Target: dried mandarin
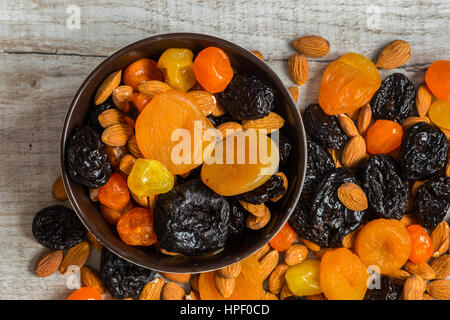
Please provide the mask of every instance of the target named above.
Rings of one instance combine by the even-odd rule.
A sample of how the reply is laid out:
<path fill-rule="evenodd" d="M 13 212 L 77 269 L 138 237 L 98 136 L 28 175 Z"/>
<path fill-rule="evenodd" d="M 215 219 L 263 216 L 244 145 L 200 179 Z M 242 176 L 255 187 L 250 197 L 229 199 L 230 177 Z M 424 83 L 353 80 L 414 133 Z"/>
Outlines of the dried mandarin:
<path fill-rule="evenodd" d="M 392 219 L 377 219 L 369 222 L 360 230 L 356 238 L 354 246 L 356 252 L 359 256 L 361 260 L 365 265 L 369 266 L 373 265 L 379 267 L 381 274 L 387 274 L 401 268 L 407 261 L 410 255 L 411 249 L 411 240 L 407 230 L 400 221 Z"/>
<path fill-rule="evenodd" d="M 129 245 L 142 246 L 149 246 L 154 244 L 158 241 L 153 227 L 153 211 L 149 209 L 141 208 L 133 208 L 122 215 L 120 219 L 117 224 L 117 231 L 120 237 L 123 242 Z"/>
<path fill-rule="evenodd" d="M 290 266 L 285 274 L 286 282 L 290 290 L 297 296 L 306 296 L 311 295 L 318 294 L 322 293 L 322 289 L 320 285 L 320 260 L 309 259 L 302 262 L 293 266 Z"/>
<path fill-rule="evenodd" d="M 296 232 L 290 227 L 288 223 L 286 223 L 270 242 L 270 246 L 274 249 L 280 251 L 284 251 L 288 249 L 295 240 L 296 240 L 297 236 Z"/>
<path fill-rule="evenodd" d="M 112 173 L 107 183 L 99 188 L 98 193 L 99 202 L 104 205 L 112 209 L 119 210 L 123 208 L 130 200 L 130 196 L 128 188 L 126 179 L 119 173 Z"/>
<path fill-rule="evenodd" d="M 132 193 L 140 197 L 145 197 L 157 194 L 165 193 L 171 190 L 174 184 L 174 176 L 163 164 L 156 160 L 146 159 L 139 158 L 141 159 L 137 159 L 128 177 L 127 182 L 129 188 Z"/>
<path fill-rule="evenodd" d="M 367 151 L 371 154 L 386 154 L 398 148 L 401 144 L 402 139 L 403 135 L 403 130 L 402 126 L 398 123 L 394 121 L 388 120 L 378 120 L 367 130 L 366 137 L 366 141 Z"/>
<path fill-rule="evenodd" d="M 158 61 L 158 68 L 162 70 L 165 80 L 172 88 L 184 91 L 189 90 L 196 82 L 196 80 L 193 69 L 193 54 L 191 50 L 184 48 L 171 48 L 164 51 L 161 55 Z"/>
<path fill-rule="evenodd" d="M 344 248 L 339 248 L 332 250 L 328 250 L 323 256 L 320 263 L 320 284 L 324 294 L 330 300 L 361 300 L 364 298 L 367 288 L 367 283 L 368 275 L 366 266 L 361 261 L 358 256 L 348 249 Z"/>
<path fill-rule="evenodd" d="M 450 60 L 436 60 L 429 66 L 425 75 L 425 81 L 427 86 L 430 90 L 438 99 L 443 100 L 450 100 Z"/>
<path fill-rule="evenodd" d="M 215 47 L 207 47 L 198 53 L 198 54 L 194 61 L 193 68 L 198 83 L 206 90 L 213 93 L 217 93 L 222 91 L 227 87 L 233 76 L 233 71 L 228 56 L 222 49 Z"/>
<path fill-rule="evenodd" d="M 418 224 L 414 224 L 407 227 L 406 229 L 408 232 L 411 239 L 411 252 L 409 258 L 409 260 L 415 264 L 419 264 L 427 262 L 431 257 L 433 253 L 433 244 L 431 239 L 426 230 Z"/>
<path fill-rule="evenodd" d="M 430 106 L 429 110 L 428 115 L 431 121 L 438 126 L 445 129 L 450 129 L 450 100 L 437 100 Z"/>
<path fill-rule="evenodd" d="M 350 112 L 359 108 L 368 103 L 381 84 L 381 79 L 378 70 L 373 62 L 360 54 L 354 53 L 347 53 L 340 58 L 330 63 L 323 74 L 318 101 L 324 112 L 330 115 L 335 115 Z"/>
<path fill-rule="evenodd" d="M 103 300 L 103 299 L 99 290 L 95 288 L 87 287 L 81 287 L 81 288 L 73 292 L 67 299 L 68 300 Z"/>
<path fill-rule="evenodd" d="M 157 64 L 154 60 L 143 58 L 130 64 L 125 70 L 123 76 L 123 81 L 125 85 L 131 86 L 134 90 L 138 90 L 138 86 L 143 83 L 152 80 L 156 80 L 163 81 L 163 76 L 162 71 L 158 69 Z"/>

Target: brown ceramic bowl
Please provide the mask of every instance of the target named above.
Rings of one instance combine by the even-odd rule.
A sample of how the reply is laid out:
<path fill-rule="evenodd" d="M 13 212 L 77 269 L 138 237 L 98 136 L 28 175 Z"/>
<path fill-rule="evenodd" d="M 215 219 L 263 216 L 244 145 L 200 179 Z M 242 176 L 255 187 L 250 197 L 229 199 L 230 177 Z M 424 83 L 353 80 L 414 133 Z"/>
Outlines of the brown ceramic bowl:
<path fill-rule="evenodd" d="M 255 252 L 270 241 L 286 222 L 291 214 L 299 198 L 305 174 L 306 160 L 306 144 L 304 128 L 298 111 L 288 91 L 280 79 L 268 65 L 250 52 L 230 42 L 207 35 L 186 33 L 178 33 L 155 36 L 134 43 L 116 52 L 100 64 L 87 78 L 82 84 L 75 96 L 66 115 L 61 140 L 61 157 L 62 175 L 70 202 L 87 229 L 95 235 L 104 246 L 123 258 L 135 264 L 158 271 L 181 273 L 197 273 L 218 269 L 241 260 Z M 152 247 L 137 247 L 127 245 L 121 241 L 114 227 L 106 222 L 95 203 L 91 202 L 87 189 L 70 178 L 66 170 L 66 144 L 74 128 L 82 123 L 97 89 L 102 80 L 113 72 L 124 68 L 132 62 L 140 58 L 147 57 L 157 60 L 160 54 L 166 49 L 176 47 L 190 48 L 195 54 L 207 46 L 214 46 L 219 47 L 227 53 L 234 69 L 240 72 L 248 72 L 256 74 L 270 82 L 275 89 L 277 94 L 275 111 L 284 117 L 286 123 L 284 127 L 292 142 L 292 151 L 286 171 L 289 182 L 288 190 L 285 196 L 271 207 L 272 219 L 263 229 L 257 231 L 247 230 L 243 241 L 229 242 L 224 250 L 217 254 L 201 257 L 182 257 L 164 255 Z"/>

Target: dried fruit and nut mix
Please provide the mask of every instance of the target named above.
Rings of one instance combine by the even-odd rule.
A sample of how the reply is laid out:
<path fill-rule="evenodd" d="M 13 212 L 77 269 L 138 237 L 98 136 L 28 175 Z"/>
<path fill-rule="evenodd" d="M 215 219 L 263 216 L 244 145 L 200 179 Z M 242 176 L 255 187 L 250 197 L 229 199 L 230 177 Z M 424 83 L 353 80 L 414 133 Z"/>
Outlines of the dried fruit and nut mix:
<path fill-rule="evenodd" d="M 385 46 L 376 63 L 357 53 L 348 53 L 328 65 L 323 75 L 317 102 L 306 107 L 303 116 L 307 137 L 307 169 L 301 197 L 290 219 L 270 242 L 249 258 L 219 270 L 200 274 L 158 274 L 125 261 L 103 247 L 91 233 L 87 233 L 72 210 L 61 206 L 46 208 L 37 213 L 33 223 L 33 234 L 40 243 L 51 250 L 37 261 L 34 273 L 43 278 L 59 270 L 63 274 L 73 273 L 73 265 L 81 269 L 82 288 L 70 295 L 70 300 L 101 299 L 106 291 L 116 299 L 167 300 L 250 299 L 283 300 L 365 299 L 369 300 L 450 299 L 449 225 L 444 219 L 449 209 L 450 191 L 450 164 L 448 144 L 450 133 L 450 61 L 435 61 L 426 72 L 425 83 L 417 87 L 403 73 L 393 73 L 382 80 L 378 69 L 395 69 L 407 62 L 412 53 L 408 42 L 397 40 Z M 287 193 L 288 177 L 283 173 L 292 147 L 281 116 L 273 111 L 277 97 L 271 84 L 255 75 L 234 70 L 226 53 L 218 47 L 207 47 L 195 55 L 187 48 L 172 48 L 164 51 L 157 61 L 149 58 L 140 59 L 110 75 L 100 84 L 85 122 L 74 130 L 67 146 L 67 169 L 71 178 L 85 186 L 91 200 L 97 204 L 106 221 L 114 225 L 121 240 L 128 245 L 151 246 L 167 255 L 201 256 L 222 250 L 229 241 L 244 236 L 244 231 L 264 228 L 271 218 L 271 206 Z M 330 51 L 330 42 L 319 36 L 305 36 L 295 40 L 292 45 L 297 52 L 289 57 L 289 74 L 296 85 L 302 86 L 308 78 L 308 57 L 322 57 Z M 100 271 L 84 266 L 91 246 L 102 251 Z M 250 162 L 252 146 L 248 141 L 248 132 L 255 132 L 257 151 L 266 150 L 264 156 Z M 62 182 L 59 178 L 54 184 L 53 195 L 58 200 L 67 199 Z M 179 144 L 182 133 L 173 138 L 178 129 L 188 134 L 187 149 Z M 296 102 L 298 98 L 298 86 L 288 88 Z M 236 161 L 240 151 L 245 151 L 243 159 Z M 252 53 L 265 60 L 259 50 Z"/>

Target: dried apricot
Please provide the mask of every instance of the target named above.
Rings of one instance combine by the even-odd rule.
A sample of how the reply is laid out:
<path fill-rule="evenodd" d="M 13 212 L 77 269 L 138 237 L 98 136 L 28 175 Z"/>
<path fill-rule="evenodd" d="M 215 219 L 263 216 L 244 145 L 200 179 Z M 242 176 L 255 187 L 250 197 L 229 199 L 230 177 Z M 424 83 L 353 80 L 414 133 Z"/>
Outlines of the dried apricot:
<path fill-rule="evenodd" d="M 191 50 L 184 48 L 171 48 L 164 51 L 161 55 L 158 61 L 158 68 L 162 70 L 164 75 L 165 81 L 174 89 L 185 91 L 189 90 L 196 82 L 196 81 L 193 69 L 193 53 Z"/>
<path fill-rule="evenodd" d="M 304 296 L 318 294 L 322 293 L 322 289 L 320 285 L 320 260 L 309 259 L 302 262 L 293 266 L 290 266 L 285 274 L 286 282 L 290 290 L 297 296 Z"/>
<path fill-rule="evenodd" d="M 165 166 L 158 161 L 149 159 L 137 159 L 128 177 L 127 182 L 129 188 L 132 193 L 140 197 L 144 197 L 168 192 L 174 187 L 174 178 L 173 174 L 169 172 Z"/>
<path fill-rule="evenodd" d="M 81 287 L 81 288 L 73 292 L 67 299 L 68 300 L 103 300 L 103 299 L 99 290 L 95 288 L 87 287 Z"/>
<path fill-rule="evenodd" d="M 288 223 L 286 223 L 270 242 L 270 246 L 274 249 L 280 251 L 284 251 L 288 249 L 291 245 L 297 238 L 297 235 L 295 231 L 290 227 Z"/>
<path fill-rule="evenodd" d="M 323 256 L 320 263 L 320 284 L 324 294 L 330 300 L 361 300 L 364 298 L 367 288 L 367 283 L 368 275 L 366 267 L 357 256 L 348 249 L 344 248 L 340 248 L 332 250 L 328 250 Z"/>
<path fill-rule="evenodd" d="M 438 99 L 443 100 L 450 100 L 450 60 L 436 60 L 429 66 L 425 75 L 425 81 L 427 86 L 430 90 Z"/>
<path fill-rule="evenodd" d="M 130 195 L 126 180 L 120 173 L 113 173 L 110 177 L 106 184 L 99 188 L 98 193 L 99 202 L 104 205 L 112 209 L 121 210 L 130 200 Z"/>
<path fill-rule="evenodd" d="M 117 230 L 120 237 L 123 242 L 129 245 L 149 246 L 154 244 L 158 241 L 153 227 L 153 214 L 152 210 L 143 208 L 133 208 L 122 215 L 120 219 L 117 224 Z"/>
<path fill-rule="evenodd" d="M 133 203 L 130 200 L 123 208 L 116 210 L 117 209 L 112 209 L 102 204 L 100 204 L 100 210 L 103 216 L 107 222 L 111 224 L 116 225 L 122 215 L 126 212 L 134 207 Z"/>
<path fill-rule="evenodd" d="M 408 232 L 411 239 L 411 252 L 409 258 L 409 260 L 415 264 L 419 264 L 427 262 L 431 257 L 433 253 L 433 244 L 431 239 L 426 230 L 418 224 L 414 224 L 407 227 L 406 229 Z"/>
<path fill-rule="evenodd" d="M 401 144 L 402 139 L 403 135 L 403 130 L 402 126 L 398 123 L 394 121 L 388 120 L 377 120 L 368 130 L 366 134 L 366 138 L 367 151 L 371 154 L 386 154 L 398 148 Z"/>
<path fill-rule="evenodd" d="M 450 101 L 448 100 L 436 100 L 430 107 L 428 113 L 428 115 L 431 121 L 438 126 L 442 128 L 449 129 L 450 129 Z"/>
<path fill-rule="evenodd" d="M 199 52 L 193 63 L 193 68 L 195 76 L 199 84 L 206 90 L 213 93 L 222 92 L 230 82 L 233 76 L 233 71 L 228 56 L 222 49 L 215 47 L 208 47 Z"/>
<path fill-rule="evenodd" d="M 162 72 L 158 69 L 157 64 L 154 60 L 143 58 L 133 62 L 124 70 L 123 77 L 123 81 L 125 85 L 131 86 L 134 90 L 138 90 L 138 86 L 143 83 L 152 80 L 156 80 L 163 81 L 163 76 Z"/>
<path fill-rule="evenodd" d="M 360 230 L 356 238 L 354 247 L 362 262 L 368 266 L 378 266 L 381 274 L 387 274 L 401 268 L 407 261 L 410 255 L 411 249 L 411 240 L 407 230 L 400 221 L 393 219 L 377 219 L 369 222 Z"/>

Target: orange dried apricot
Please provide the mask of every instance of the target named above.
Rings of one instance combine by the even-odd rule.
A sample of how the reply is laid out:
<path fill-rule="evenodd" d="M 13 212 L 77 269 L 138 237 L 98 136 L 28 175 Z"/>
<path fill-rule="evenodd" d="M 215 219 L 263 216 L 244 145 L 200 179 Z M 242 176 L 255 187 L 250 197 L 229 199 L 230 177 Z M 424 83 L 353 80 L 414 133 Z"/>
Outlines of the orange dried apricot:
<path fill-rule="evenodd" d="M 450 129 L 450 101 L 448 100 L 438 100 L 434 102 L 433 102 L 429 109 L 428 114 L 429 117 L 432 122 L 441 128 L 448 129 Z"/>
<path fill-rule="evenodd" d="M 159 161 L 174 174 L 182 174 L 186 173 L 202 164 L 203 161 L 209 157 L 213 150 L 215 145 L 215 137 L 208 136 L 207 133 L 214 128 L 210 121 L 206 118 L 197 106 L 195 101 L 186 93 L 178 90 L 170 90 L 165 92 L 155 95 L 151 101 L 139 115 L 136 122 L 136 137 L 139 148 L 145 158 Z"/>
<path fill-rule="evenodd" d="M 368 130 L 366 134 L 366 138 L 367 151 L 371 154 L 386 154 L 398 148 L 401 144 L 402 139 L 403 135 L 403 130 L 402 126 L 398 123 L 394 121 L 388 120 L 377 120 Z"/>
<path fill-rule="evenodd" d="M 263 286 L 262 271 L 260 264 L 256 257 L 253 255 L 241 261 L 241 271 L 239 275 L 236 279 L 236 283 L 232 294 L 227 298 L 223 298 L 221 294 L 217 290 L 214 279 L 214 271 L 200 274 L 198 286 L 201 300 L 260 300 L 264 292 Z"/>
<path fill-rule="evenodd" d="M 123 77 L 123 83 L 126 85 L 131 86 L 134 90 L 138 91 L 138 86 L 143 83 L 152 80 L 156 80 L 163 81 L 163 76 L 162 71 L 158 69 L 156 61 L 147 58 L 143 58 L 133 62 L 124 70 Z"/>
<path fill-rule="evenodd" d="M 81 287 L 81 288 L 73 292 L 67 299 L 68 300 L 103 300 L 103 299 L 99 290 L 95 288 L 87 287 Z"/>
<path fill-rule="evenodd" d="M 318 102 L 326 114 L 333 115 L 347 113 L 357 109 L 369 102 L 373 95 L 381 85 L 381 79 L 378 70 L 373 62 L 360 54 L 354 53 L 347 53 L 338 59 L 330 63 L 323 74 L 319 93 Z"/>
<path fill-rule="evenodd" d="M 130 200 L 130 195 L 126 179 L 119 173 L 113 173 L 110 177 L 106 184 L 100 187 L 98 191 L 98 198 L 100 203 L 112 209 L 121 210 Z"/>
<path fill-rule="evenodd" d="M 206 90 L 213 93 L 217 93 L 222 91 L 227 87 L 233 76 L 233 71 L 228 56 L 222 49 L 215 47 L 208 47 L 199 52 L 193 63 L 193 68 L 195 76 L 199 84 Z"/>
<path fill-rule="evenodd" d="M 159 69 L 161 69 L 164 75 L 165 81 L 167 83 L 174 89 L 185 91 L 189 90 L 196 82 L 196 81 L 193 69 L 193 52 L 186 48 L 171 48 L 164 51 L 159 58 L 157 64 Z"/>
<path fill-rule="evenodd" d="M 450 100 L 450 60 L 436 60 L 429 66 L 425 75 L 425 81 L 427 86 L 430 90 L 438 99 L 443 100 Z"/>
<path fill-rule="evenodd" d="M 102 204 L 100 204 L 100 210 L 103 216 L 107 222 L 111 224 L 116 225 L 122 215 L 126 212 L 134 207 L 133 203 L 130 200 L 123 208 L 116 210 L 117 209 L 112 209 Z"/>
<path fill-rule="evenodd" d="M 411 252 L 409 258 L 409 260 L 415 264 L 419 264 L 427 262 L 431 257 L 433 253 L 433 244 L 431 239 L 427 232 L 424 228 L 417 224 L 413 224 L 406 228 L 410 236 L 411 240 Z"/>
<path fill-rule="evenodd" d="M 152 210 L 148 209 L 142 208 L 137 207 L 130 210 L 123 214 L 117 224 L 117 231 L 122 241 L 127 244 L 130 245 L 149 246 L 154 244 L 158 241 L 153 227 L 153 214 Z"/>
<path fill-rule="evenodd" d="M 407 230 L 400 221 L 392 219 L 377 219 L 369 222 L 360 230 L 356 238 L 354 246 L 356 252 L 364 264 L 368 266 L 378 266 L 381 274 L 387 274 L 401 268 L 407 261 L 410 255 L 411 249 L 411 240 Z"/>
<path fill-rule="evenodd" d="M 295 231 L 291 228 L 287 222 L 286 223 L 270 242 L 270 246 L 274 249 L 280 251 L 284 251 L 288 249 L 291 245 L 297 238 L 297 235 Z"/>
<path fill-rule="evenodd" d="M 364 298 L 367 288 L 367 283 L 368 275 L 366 267 L 357 256 L 348 249 L 344 248 L 340 248 L 332 250 L 328 250 L 323 256 L 320 263 L 320 285 L 325 296 L 330 300 L 361 300 Z"/>

